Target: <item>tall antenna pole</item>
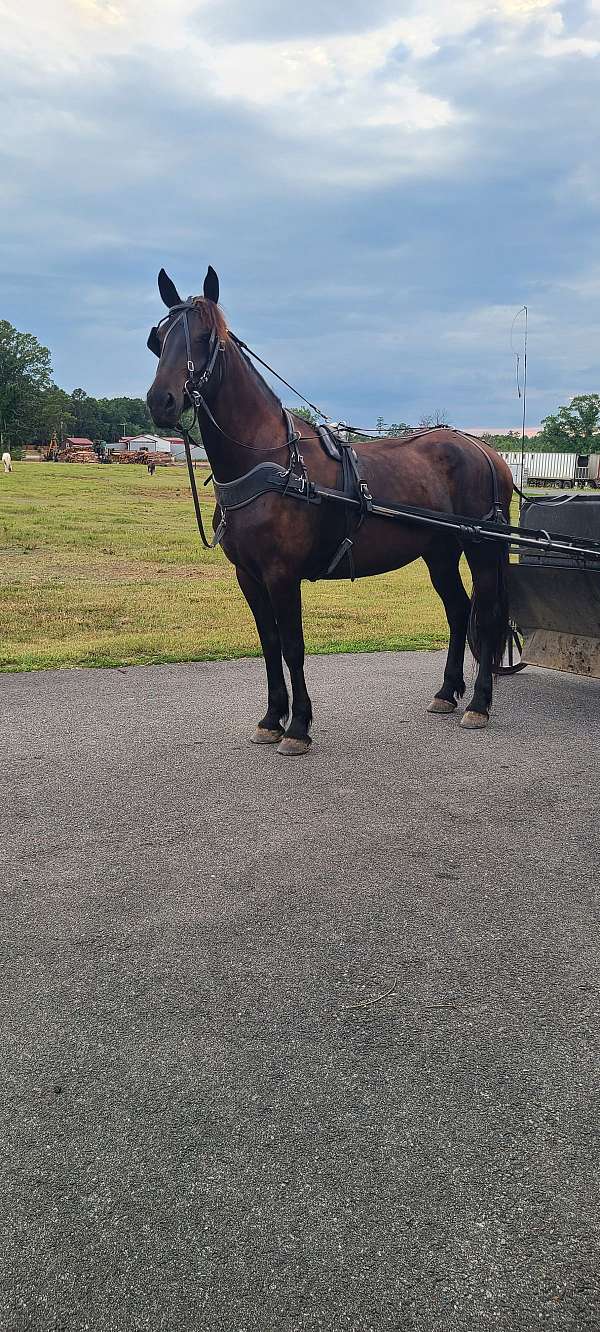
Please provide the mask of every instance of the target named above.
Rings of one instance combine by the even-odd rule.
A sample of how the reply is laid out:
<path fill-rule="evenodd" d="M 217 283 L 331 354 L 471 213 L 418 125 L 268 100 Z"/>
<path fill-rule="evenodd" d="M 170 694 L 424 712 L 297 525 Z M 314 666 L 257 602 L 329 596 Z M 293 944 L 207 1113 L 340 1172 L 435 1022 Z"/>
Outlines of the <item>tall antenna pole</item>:
<path fill-rule="evenodd" d="M 520 489 L 523 490 L 524 461 L 526 417 L 527 371 L 528 309 L 528 308 L 525 304 L 515 315 L 511 327 L 511 349 L 515 357 L 516 382 L 518 396 L 522 401 L 522 426 L 520 472 Z M 524 314 L 523 368 L 523 388 L 521 392 L 520 375 L 520 353 L 515 351 L 513 343 L 513 333 L 516 320 Z"/>
<path fill-rule="evenodd" d="M 520 488 L 523 489 L 524 454 L 525 446 L 526 410 L 527 380 L 527 348 L 528 326 L 528 310 L 526 304 L 523 308 L 525 317 L 524 346 L 523 388 L 522 401 L 522 434 L 521 455 L 520 478 Z"/>

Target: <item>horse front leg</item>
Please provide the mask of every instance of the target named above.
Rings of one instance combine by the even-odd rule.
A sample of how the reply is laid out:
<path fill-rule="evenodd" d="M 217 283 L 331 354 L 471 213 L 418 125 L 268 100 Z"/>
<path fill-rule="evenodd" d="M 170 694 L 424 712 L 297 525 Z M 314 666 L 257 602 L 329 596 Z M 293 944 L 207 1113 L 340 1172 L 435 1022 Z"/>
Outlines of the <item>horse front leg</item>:
<path fill-rule="evenodd" d="M 312 719 L 312 707 L 304 676 L 304 662 L 305 650 L 302 621 L 301 586 L 299 581 L 275 579 L 267 580 L 268 591 L 278 627 L 282 652 L 290 673 L 292 689 L 292 714 L 291 721 L 278 747 L 278 753 L 288 756 L 295 756 L 307 753 L 311 744 L 309 729 Z"/>
<path fill-rule="evenodd" d="M 253 742 L 261 744 L 278 743 L 284 734 L 281 722 L 287 720 L 289 713 L 289 698 L 283 670 L 279 631 L 269 596 L 265 585 L 237 566 L 236 573 L 239 585 L 254 616 L 264 656 L 268 683 L 268 704 L 265 716 L 260 720 L 252 737 Z"/>

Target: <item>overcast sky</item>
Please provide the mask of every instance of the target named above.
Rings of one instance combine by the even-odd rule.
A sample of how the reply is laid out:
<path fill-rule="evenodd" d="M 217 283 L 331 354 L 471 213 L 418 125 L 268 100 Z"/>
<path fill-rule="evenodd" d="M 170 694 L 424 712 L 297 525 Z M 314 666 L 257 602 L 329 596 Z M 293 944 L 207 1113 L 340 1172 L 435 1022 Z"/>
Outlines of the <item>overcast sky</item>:
<path fill-rule="evenodd" d="M 600 391 L 600 0 L 406 0 L 113 0 L 0 0 L 3 116 L 0 225 L 1 315 L 50 346 L 57 383 L 99 395 L 144 394 L 155 370 L 145 344 L 148 328 L 161 313 L 155 274 L 163 264 L 184 295 L 198 291 L 208 262 L 220 273 L 222 302 L 232 328 L 332 415 L 368 425 L 377 417 L 411 422 L 439 407 L 465 427 L 519 427 L 510 339 L 512 316 L 526 302 L 530 313 L 528 418 L 531 425 L 577 392 Z"/>

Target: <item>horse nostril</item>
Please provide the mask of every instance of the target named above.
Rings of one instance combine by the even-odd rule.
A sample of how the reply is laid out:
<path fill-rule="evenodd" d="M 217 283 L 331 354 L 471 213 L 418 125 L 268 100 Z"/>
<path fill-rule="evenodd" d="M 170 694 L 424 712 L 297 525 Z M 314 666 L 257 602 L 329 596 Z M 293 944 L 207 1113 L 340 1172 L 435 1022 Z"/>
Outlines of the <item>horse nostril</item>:
<path fill-rule="evenodd" d="M 154 384 L 150 389 L 147 396 L 148 407 L 156 424 L 165 426 L 174 424 L 178 411 L 177 397 L 171 392 L 166 391 L 159 385 Z"/>

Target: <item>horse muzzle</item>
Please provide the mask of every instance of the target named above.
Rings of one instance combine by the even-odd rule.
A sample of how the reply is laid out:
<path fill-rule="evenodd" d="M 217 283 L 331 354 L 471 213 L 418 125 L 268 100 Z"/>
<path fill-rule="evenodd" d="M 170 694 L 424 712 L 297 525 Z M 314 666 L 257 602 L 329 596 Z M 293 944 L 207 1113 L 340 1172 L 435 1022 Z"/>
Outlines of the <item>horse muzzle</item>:
<path fill-rule="evenodd" d="M 169 389 L 161 387 L 155 383 L 151 387 L 147 395 L 147 404 L 155 424 L 162 428 L 175 426 L 182 412 L 184 403 L 182 394 L 175 394 Z"/>

